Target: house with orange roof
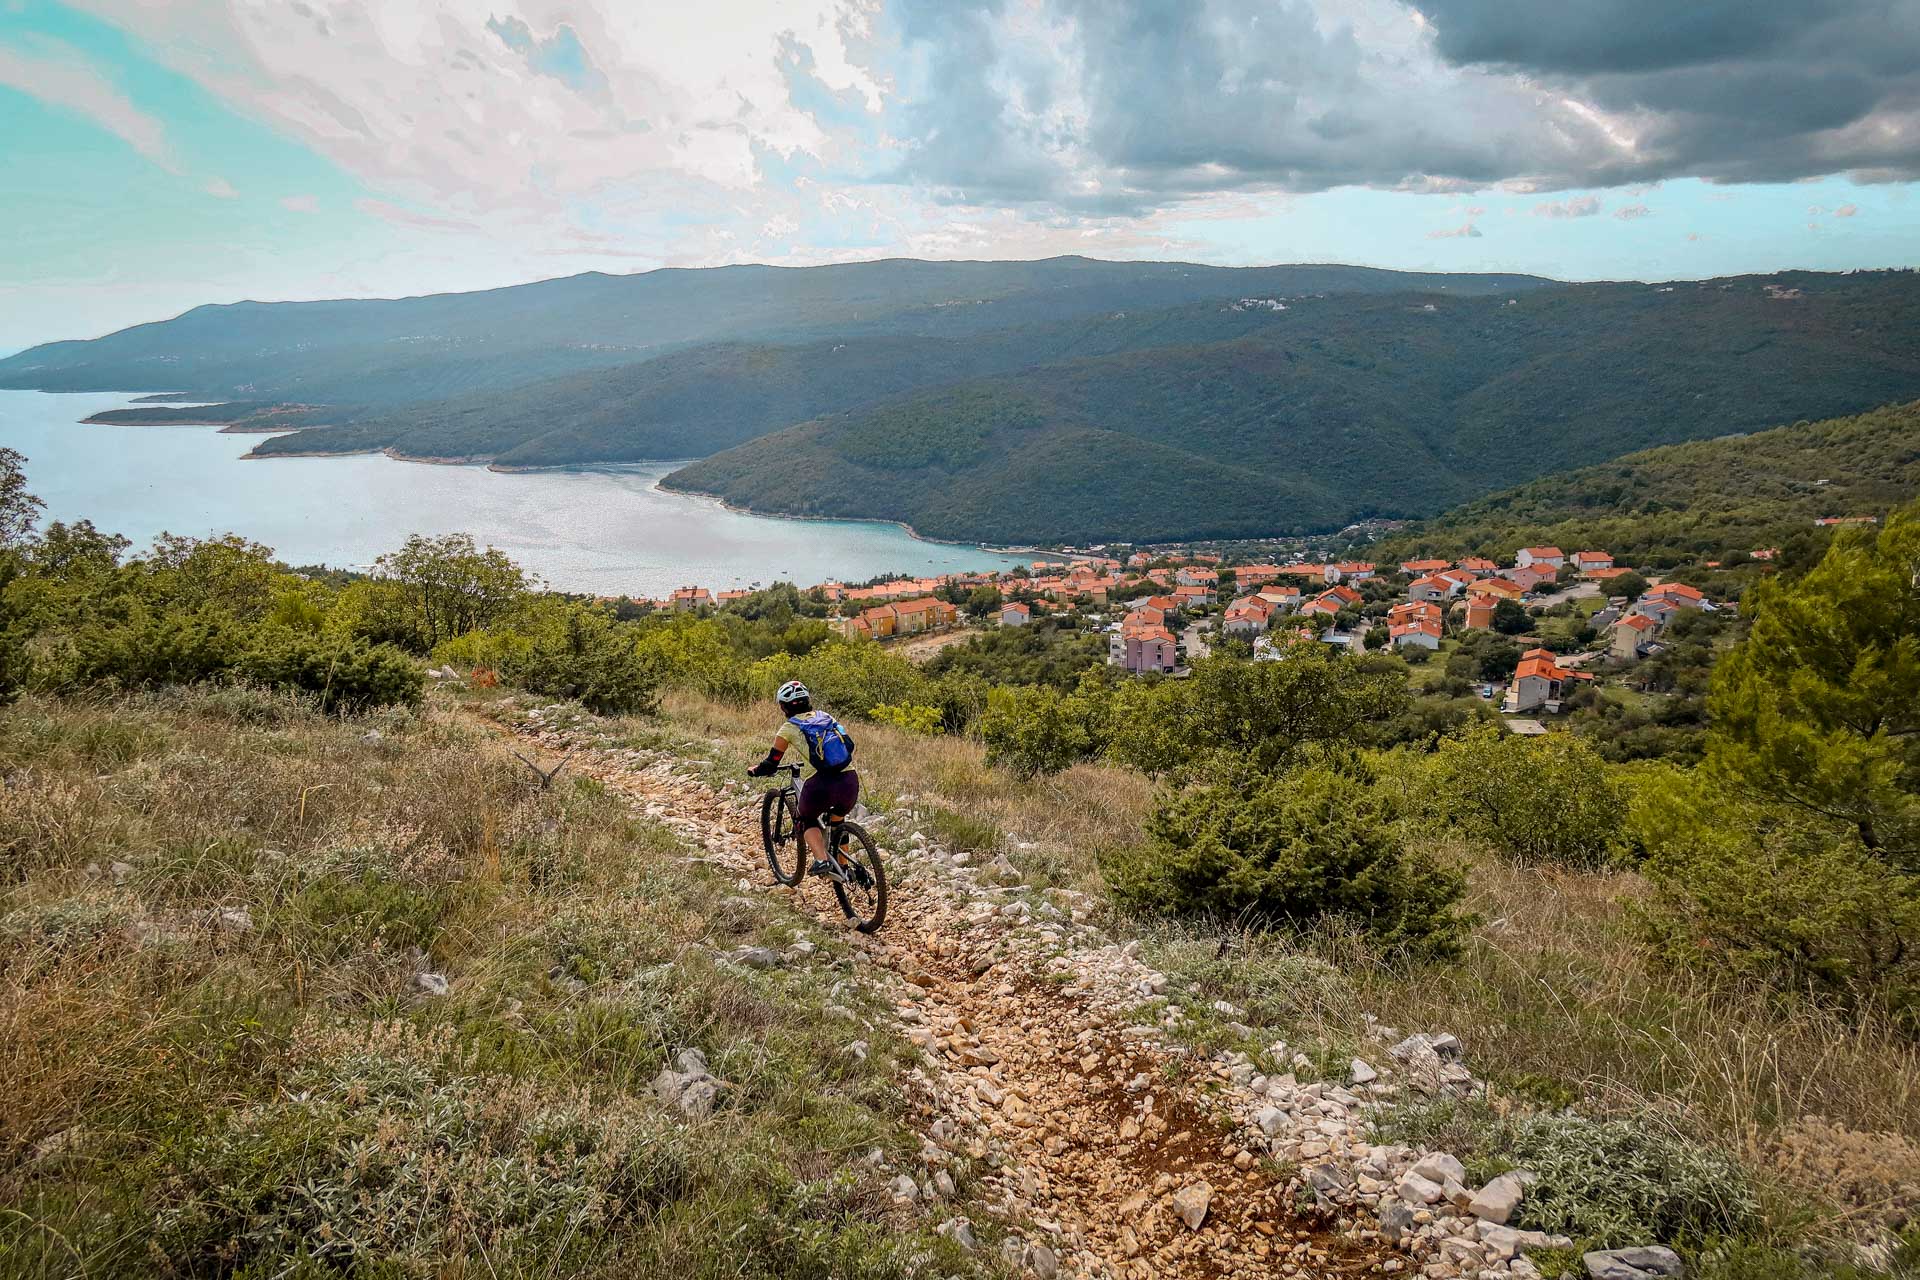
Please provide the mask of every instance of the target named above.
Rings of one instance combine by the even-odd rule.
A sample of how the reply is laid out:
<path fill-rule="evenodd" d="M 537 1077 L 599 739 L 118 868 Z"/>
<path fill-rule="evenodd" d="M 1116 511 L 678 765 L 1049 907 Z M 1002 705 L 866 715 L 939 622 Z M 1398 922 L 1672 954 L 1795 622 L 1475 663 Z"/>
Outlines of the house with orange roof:
<path fill-rule="evenodd" d="M 1556 573 L 1566 562 L 1565 554 L 1558 547 L 1545 546 L 1523 548 L 1516 554 L 1515 568 L 1543 567 Z"/>
<path fill-rule="evenodd" d="M 1416 578 L 1408 586 L 1409 601 L 1438 601 L 1451 600 L 1463 590 L 1467 582 L 1443 573 L 1433 573 Z"/>
<path fill-rule="evenodd" d="M 1490 596 L 1500 599 L 1512 599 L 1518 601 L 1525 593 L 1525 589 L 1505 576 L 1495 576 L 1476 580 L 1469 589 L 1469 595 L 1481 595 Z"/>
<path fill-rule="evenodd" d="M 675 589 L 670 598 L 671 608 L 680 611 L 688 611 L 712 605 L 713 601 L 711 594 L 703 587 L 689 586 Z"/>
<path fill-rule="evenodd" d="M 1389 627 L 1412 621 L 1424 619 L 1429 620 L 1440 626 L 1444 621 L 1444 615 L 1441 606 L 1435 603 L 1424 601 L 1410 601 L 1397 604 L 1391 607 L 1388 614 Z"/>
<path fill-rule="evenodd" d="M 1617 660 L 1631 662 L 1644 655 L 1657 639 L 1662 626 L 1661 621 L 1648 614 L 1632 613 L 1617 620 L 1613 625 L 1609 641 L 1609 655 Z"/>
<path fill-rule="evenodd" d="M 1574 553 L 1573 562 L 1577 570 L 1584 575 L 1590 576 L 1594 571 L 1614 568 L 1614 560 L 1610 553 L 1591 550 L 1584 550 Z"/>
<path fill-rule="evenodd" d="M 1181 586 L 1202 586 L 1213 587 L 1217 586 L 1219 575 L 1215 569 L 1189 565 L 1182 567 L 1175 574 L 1175 582 Z"/>
<path fill-rule="evenodd" d="M 1510 713 L 1527 711 L 1544 707 L 1553 712 L 1566 689 L 1575 681 L 1592 679 L 1591 674 L 1560 666 L 1555 655 L 1548 649 L 1536 648 L 1525 653 L 1517 665 L 1514 680 L 1507 693 L 1503 710 Z"/>
<path fill-rule="evenodd" d="M 1451 567 L 1448 561 L 1432 559 L 1417 559 L 1400 563 L 1400 569 L 1402 573 L 1417 577 L 1433 574 Z"/>
<path fill-rule="evenodd" d="M 715 598 L 721 605 L 744 599 L 753 594 L 749 589 L 731 589 L 720 591 Z"/>
<path fill-rule="evenodd" d="M 893 605 L 881 604 L 863 610 L 856 616 L 867 624 L 867 634 L 876 639 L 884 638 L 896 634 L 898 621 Z"/>
<path fill-rule="evenodd" d="M 1494 561 L 1481 557 L 1467 557 L 1457 562 L 1455 567 L 1460 570 L 1474 575 L 1478 577 L 1497 573 L 1500 566 Z"/>
<path fill-rule="evenodd" d="M 1389 627 L 1391 642 L 1395 648 L 1419 647 L 1431 651 L 1438 648 L 1442 635 L 1442 630 L 1439 622 L 1426 618 L 1418 618 Z"/>
<path fill-rule="evenodd" d="M 1274 605 L 1257 595 L 1250 595 L 1232 601 L 1224 613 L 1223 630 L 1226 634 L 1251 638 L 1260 635 L 1267 629 L 1275 612 Z"/>
<path fill-rule="evenodd" d="M 1242 588 L 1256 588 L 1277 581 L 1282 571 L 1279 566 L 1270 564 L 1241 565 L 1234 569 L 1236 585 Z"/>
<path fill-rule="evenodd" d="M 957 610 L 951 603 L 929 596 L 898 602 L 891 606 L 896 618 L 896 635 L 916 634 L 951 626 L 957 619 Z"/>
<path fill-rule="evenodd" d="M 1134 618 L 1131 614 L 1110 635 L 1110 662 L 1136 674 L 1147 671 L 1172 672 L 1177 665 L 1177 642 L 1172 632 L 1164 625 Z"/>
<path fill-rule="evenodd" d="M 1330 566 L 1323 564 L 1293 564 L 1281 567 L 1281 576 L 1308 579 L 1324 583 L 1327 579 Z"/>
<path fill-rule="evenodd" d="M 1634 572 L 1631 568 L 1615 566 L 1596 569 L 1585 572 L 1582 576 L 1597 582 L 1605 582 Z"/>
<path fill-rule="evenodd" d="M 1670 600 L 1674 606 L 1682 608 L 1701 609 L 1710 607 L 1710 603 L 1698 589 L 1682 583 L 1666 582 L 1648 590 L 1642 597 L 1643 601 L 1650 599 L 1663 599 Z"/>
<path fill-rule="evenodd" d="M 1291 613 L 1299 608 L 1303 596 L 1299 587 L 1270 585 L 1261 588 L 1256 594 L 1274 606 L 1281 613 Z"/>
<path fill-rule="evenodd" d="M 1464 627 L 1471 630 L 1488 629 L 1492 627 L 1499 597 L 1489 594 L 1476 594 L 1468 598 L 1465 610 Z"/>
<path fill-rule="evenodd" d="M 1215 588 L 1202 585 L 1179 585 L 1174 590 L 1175 599 L 1183 606 L 1204 604 L 1214 598 Z"/>
<path fill-rule="evenodd" d="M 1545 584 L 1551 584 L 1557 580 L 1557 571 L 1542 564 L 1516 566 L 1502 571 L 1500 576 L 1520 587 L 1523 592 L 1530 592 Z"/>
<path fill-rule="evenodd" d="M 1339 576 L 1335 581 L 1361 581 L 1374 577 L 1376 573 L 1376 565 L 1371 562 L 1349 561 L 1336 563 L 1332 566 Z"/>
<path fill-rule="evenodd" d="M 872 625 L 864 615 L 857 615 L 839 620 L 837 625 L 841 635 L 849 640 L 862 638 L 869 639 L 874 638 Z"/>
<path fill-rule="evenodd" d="M 1008 601 L 1003 603 L 998 616 L 1001 626 L 1023 626 L 1029 624 L 1031 617 L 1031 611 L 1027 605 L 1016 601 Z"/>
<path fill-rule="evenodd" d="M 1343 608 L 1359 604 L 1362 599 L 1358 592 L 1343 586 L 1335 586 L 1321 593 L 1301 608 L 1300 613 L 1305 616 L 1320 615 L 1333 616 Z"/>

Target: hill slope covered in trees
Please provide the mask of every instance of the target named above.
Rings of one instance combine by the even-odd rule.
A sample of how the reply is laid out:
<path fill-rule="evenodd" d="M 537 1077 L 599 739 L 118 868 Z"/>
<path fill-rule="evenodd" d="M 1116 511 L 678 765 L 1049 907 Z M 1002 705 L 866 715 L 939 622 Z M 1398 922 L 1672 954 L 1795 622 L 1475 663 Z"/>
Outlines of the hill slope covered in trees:
<path fill-rule="evenodd" d="M 1920 496 L 1920 404 L 1919 400 L 1852 416 L 1652 449 L 1542 479 L 1468 503 L 1376 547 L 1376 554 L 1490 555 L 1506 560 L 1522 545 L 1602 548 L 1641 564 L 1703 553 L 1758 549 L 1812 535 L 1821 517 L 1875 516 Z"/>
<path fill-rule="evenodd" d="M 1426 516 L 1493 488 L 1655 445 L 1756 429 L 1784 420 L 1856 412 L 1920 393 L 1920 283 L 1908 274 L 1746 279 L 1658 289 L 1635 285 L 1568 286 L 1506 299 L 1330 299 L 1301 302 L 1240 337 L 1052 363 L 821 418 L 708 458 L 672 474 L 666 484 L 766 512 L 898 519 L 931 536 L 998 541 L 1160 540 L 1305 532 L 1368 516 Z"/>

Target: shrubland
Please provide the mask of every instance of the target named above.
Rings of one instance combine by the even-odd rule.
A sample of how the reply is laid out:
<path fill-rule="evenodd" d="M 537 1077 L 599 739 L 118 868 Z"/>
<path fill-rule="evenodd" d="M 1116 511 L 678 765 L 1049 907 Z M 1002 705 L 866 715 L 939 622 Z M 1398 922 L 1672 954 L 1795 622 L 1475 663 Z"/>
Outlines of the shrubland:
<path fill-rule="evenodd" d="M 132 1241 L 145 1231 L 178 1270 L 323 1271 L 350 1257 L 404 1269 L 486 1264 L 502 1272 L 791 1275 L 816 1269 L 831 1237 L 844 1274 L 909 1274 L 934 1249 L 915 1220 L 892 1230 L 868 1180 L 822 1155 L 902 1142 L 890 1047 L 862 1066 L 836 1053 L 818 990 L 779 976 L 743 978 L 713 963 L 711 948 L 800 926 L 642 851 L 672 842 L 585 783 L 528 789 L 423 687 L 427 664 L 578 704 L 655 748 L 698 753 L 718 777 L 765 747 L 773 688 L 796 677 L 854 726 L 869 804 L 910 807 L 949 846 L 1014 861 L 1030 883 L 1090 892 L 1108 929 L 1141 940 L 1206 1046 L 1227 1035 L 1216 1000 L 1334 1065 L 1383 1023 L 1459 1034 L 1490 1093 L 1476 1105 L 1381 1114 L 1381 1130 L 1449 1146 L 1482 1168 L 1522 1161 L 1544 1179 L 1527 1212 L 1590 1243 L 1672 1239 L 1709 1275 L 1887 1274 L 1920 1200 L 1920 871 L 1913 855 L 1920 672 L 1920 511 L 1838 537 L 1817 563 L 1752 592 L 1705 689 L 1697 760 L 1614 760 L 1581 734 L 1522 741 L 1489 724 L 1428 718 L 1397 657 L 1338 657 L 1310 642 L 1261 663 L 1223 651 L 1180 679 L 1125 679 L 1064 649 L 962 645 L 969 656 L 919 667 L 886 647 L 829 634 L 812 600 L 781 587 L 711 614 L 652 614 L 548 594 L 466 539 L 415 540 L 364 579 L 294 572 L 244 540 L 164 540 L 142 555 L 88 525 L 39 525 L 24 489 L 0 484 L 0 670 L 13 705 L 0 714 L 0 931 L 0 1063 L 12 1104 L 0 1122 L 5 1256 L 19 1275 L 151 1268 Z M 692 1147 L 642 1103 L 645 1080 L 682 1046 L 706 1046 L 731 1081 L 719 1143 Z M 1464 680 L 1503 657 L 1493 636 L 1433 667 L 1436 680 Z M 425 997 L 415 974 L 446 974 L 450 995 Z"/>

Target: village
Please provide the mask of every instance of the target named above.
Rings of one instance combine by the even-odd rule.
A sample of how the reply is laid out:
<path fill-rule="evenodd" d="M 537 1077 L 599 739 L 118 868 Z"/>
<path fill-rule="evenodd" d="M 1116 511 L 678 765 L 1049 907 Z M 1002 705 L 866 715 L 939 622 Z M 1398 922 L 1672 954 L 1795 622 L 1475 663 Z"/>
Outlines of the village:
<path fill-rule="evenodd" d="M 1604 550 L 1521 547 L 1506 566 L 1482 557 L 1408 559 L 1392 565 L 1352 559 L 1288 563 L 1234 563 L 1230 555 L 1162 549 L 1133 551 L 1123 559 L 1090 551 L 1001 571 L 894 579 L 858 586 L 826 581 L 804 592 L 829 608 L 839 633 L 851 639 L 938 646 L 937 637 L 963 638 L 968 625 L 1019 628 L 1050 617 L 1105 634 L 1109 664 L 1128 673 L 1178 679 L 1216 647 L 1236 647 L 1256 661 L 1283 661 L 1298 644 L 1321 643 L 1355 655 L 1388 650 L 1418 666 L 1477 632 L 1497 632 L 1527 643 L 1510 672 L 1486 673 L 1476 691 L 1515 733 L 1540 734 L 1573 694 L 1601 671 L 1621 671 L 1662 651 L 1667 630 L 1680 615 L 1726 610 L 1693 585 L 1643 576 Z M 680 612 L 726 607 L 753 592 L 688 586 L 641 606 Z M 1589 642 L 1573 647 L 1532 635 L 1549 612 L 1574 621 Z M 1757 548 L 1748 557 L 1763 563 L 1776 553 Z"/>

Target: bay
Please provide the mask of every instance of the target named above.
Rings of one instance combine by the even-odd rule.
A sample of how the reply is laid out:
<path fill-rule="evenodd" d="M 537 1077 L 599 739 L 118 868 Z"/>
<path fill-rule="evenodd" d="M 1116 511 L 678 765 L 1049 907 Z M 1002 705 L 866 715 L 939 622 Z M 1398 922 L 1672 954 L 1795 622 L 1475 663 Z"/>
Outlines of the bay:
<path fill-rule="evenodd" d="M 283 561 L 364 570 L 412 533 L 468 532 L 564 590 L 657 597 L 686 584 L 717 590 L 775 582 L 859 581 L 890 573 L 921 575 L 1008 567 L 1028 559 L 970 546 L 926 542 L 895 526 L 868 522 L 793 520 L 731 512 L 713 500 L 662 491 L 656 485 L 671 463 L 502 474 L 480 467 L 405 463 L 379 456 L 242 460 L 258 436 L 220 433 L 216 427 L 82 424 L 89 415 L 132 403 L 134 395 L 0 391 L 0 444 L 26 454 L 29 489 L 46 502 L 51 519 L 88 519 L 143 546 L 161 532 L 200 537 L 234 532 L 273 547 Z"/>

